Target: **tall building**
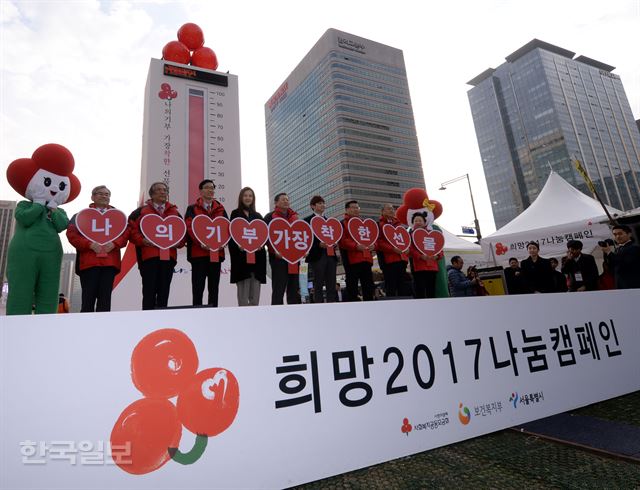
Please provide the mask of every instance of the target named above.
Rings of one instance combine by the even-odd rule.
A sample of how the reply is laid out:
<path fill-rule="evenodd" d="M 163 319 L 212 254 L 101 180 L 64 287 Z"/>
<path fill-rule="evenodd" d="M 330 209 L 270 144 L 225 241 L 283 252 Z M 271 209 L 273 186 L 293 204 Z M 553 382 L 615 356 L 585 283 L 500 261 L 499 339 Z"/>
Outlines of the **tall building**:
<path fill-rule="evenodd" d="M 309 200 L 316 193 L 325 197 L 328 215 L 341 216 L 344 211 L 344 203 L 352 199 L 358 200 L 364 216 L 378 216 L 383 203 L 401 204 L 403 194 L 408 188 L 425 186 L 402 50 L 329 28 L 265 104 L 270 199 L 280 192 L 287 192 L 293 208 L 302 214 L 309 212 Z"/>
<path fill-rule="evenodd" d="M 584 56 L 577 56 L 571 51 L 534 39 L 505 58 L 506 62 L 495 69 L 489 68 L 468 82 L 473 88 L 468 91 L 468 95 L 494 216 L 496 227 L 500 228 L 528 207 L 537 196 L 552 169 L 585 194 L 592 195 L 570 161 L 574 156 L 583 163 L 602 201 L 614 207 L 625 210 L 640 206 L 640 136 L 620 77 L 612 72 L 614 67 Z"/>
<path fill-rule="evenodd" d="M 5 280 L 6 282 L 7 257 L 9 244 L 15 229 L 15 223 L 14 214 L 17 202 L 11 201 L 0 200 L 0 288 Z"/>

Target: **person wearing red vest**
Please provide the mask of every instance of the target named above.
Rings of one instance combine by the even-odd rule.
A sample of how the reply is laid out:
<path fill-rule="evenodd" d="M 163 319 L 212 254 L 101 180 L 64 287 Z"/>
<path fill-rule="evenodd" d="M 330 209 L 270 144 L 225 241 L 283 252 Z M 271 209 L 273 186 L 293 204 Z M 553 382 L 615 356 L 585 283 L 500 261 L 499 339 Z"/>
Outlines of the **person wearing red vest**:
<path fill-rule="evenodd" d="M 225 257 L 223 248 L 219 252 L 219 262 L 211 262 L 209 248 L 198 241 L 193 233 L 191 223 L 196 215 L 205 215 L 212 219 L 220 216 L 229 218 L 222 204 L 214 199 L 215 185 L 211 179 L 205 179 L 199 184 L 200 196 L 196 202 L 188 207 L 185 214 L 185 220 L 187 228 L 187 259 L 192 265 L 192 297 L 194 306 L 203 305 L 202 301 L 205 283 L 208 279 L 208 306 L 218 307 L 218 300 L 221 265 Z"/>
<path fill-rule="evenodd" d="M 76 271 L 80 278 L 82 293 L 82 299 L 81 312 L 98 312 L 111 311 L 111 298 L 114 280 L 121 267 L 121 255 L 120 250 L 127 244 L 129 234 L 128 229 L 116 239 L 102 246 L 88 239 L 80 233 L 76 225 L 76 214 L 70 221 L 66 233 L 69 242 L 77 250 Z M 108 209 L 114 209 L 110 204 L 110 191 L 104 184 L 93 188 L 91 197 L 92 203 L 88 206 L 103 213 Z"/>
<path fill-rule="evenodd" d="M 412 239 L 410 250 L 410 261 L 414 285 L 414 298 L 436 298 L 436 280 L 439 269 L 438 261 L 443 257 L 442 252 L 433 257 L 429 257 L 417 249 Z M 412 216 L 412 231 L 418 228 L 425 228 L 426 224 L 426 219 L 424 213 L 417 213 Z"/>
<path fill-rule="evenodd" d="M 351 218 L 360 217 L 360 208 L 357 200 L 350 200 L 345 205 L 345 215 L 342 221 L 343 229 L 343 234 L 339 244 L 342 259 L 345 270 L 347 295 L 346 301 L 352 302 L 358 300 L 358 283 L 359 281 L 362 289 L 362 297 L 364 301 L 373 301 L 374 286 L 372 272 L 373 259 L 371 253 L 375 248 L 373 244 L 368 248 L 354 241 L 351 236 L 348 230 L 348 223 Z M 364 253 L 367 249 L 370 253 Z"/>
<path fill-rule="evenodd" d="M 140 228 L 140 222 L 143 216 L 150 214 L 156 214 L 162 217 L 173 216 L 181 217 L 176 206 L 168 201 L 169 187 L 163 182 L 156 182 L 151 185 L 149 192 L 150 199 L 145 204 L 134 211 L 129 217 L 129 239 L 136 247 L 139 269 L 142 279 L 142 309 L 147 310 L 166 307 L 168 303 L 169 293 L 175 265 L 177 261 L 177 253 L 176 249 L 184 246 L 184 240 L 170 249 L 170 260 L 160 260 L 160 249 L 144 237 Z"/>
<path fill-rule="evenodd" d="M 288 269 L 288 264 L 273 247 L 268 241 L 269 260 L 272 272 L 272 305 L 280 305 L 284 304 L 284 295 L 286 291 L 287 304 L 301 304 L 299 284 L 299 274 L 289 274 Z M 298 214 L 289 207 L 289 199 L 287 193 L 279 193 L 274 198 L 275 210 L 265 215 L 265 221 L 268 225 L 275 218 L 282 218 L 292 223 L 298 219 Z"/>
<path fill-rule="evenodd" d="M 396 218 L 394 205 L 390 204 L 385 204 L 382 208 L 379 223 L 379 237 L 376 243 L 376 249 L 379 263 L 384 276 L 385 290 L 387 297 L 399 297 L 403 279 L 405 275 L 407 267 L 407 262 L 402 255 L 402 251 L 390 243 L 384 235 L 383 228 L 386 223 L 395 226 L 401 225 L 400 221 Z"/>

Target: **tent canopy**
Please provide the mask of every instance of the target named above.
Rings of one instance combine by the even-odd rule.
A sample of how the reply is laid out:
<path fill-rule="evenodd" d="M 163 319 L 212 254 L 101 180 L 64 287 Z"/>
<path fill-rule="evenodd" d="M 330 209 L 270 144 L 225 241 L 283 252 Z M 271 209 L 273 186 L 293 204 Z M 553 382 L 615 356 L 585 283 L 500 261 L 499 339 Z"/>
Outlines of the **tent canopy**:
<path fill-rule="evenodd" d="M 481 244 L 486 256 L 498 262 L 506 262 L 511 255 L 520 258 L 527 257 L 526 244 L 529 240 L 540 243 L 540 252 L 542 256 L 557 256 L 566 252 L 566 242 L 571 239 L 577 239 L 583 241 L 585 254 L 590 252 L 597 246 L 597 241 L 610 237 L 609 227 L 602 223 L 607 221 L 607 217 L 600 203 L 576 189 L 555 172 L 551 172 L 544 187 L 534 202 L 522 213 L 497 231 L 483 238 Z M 623 212 L 607 205 L 610 215 L 615 216 Z"/>

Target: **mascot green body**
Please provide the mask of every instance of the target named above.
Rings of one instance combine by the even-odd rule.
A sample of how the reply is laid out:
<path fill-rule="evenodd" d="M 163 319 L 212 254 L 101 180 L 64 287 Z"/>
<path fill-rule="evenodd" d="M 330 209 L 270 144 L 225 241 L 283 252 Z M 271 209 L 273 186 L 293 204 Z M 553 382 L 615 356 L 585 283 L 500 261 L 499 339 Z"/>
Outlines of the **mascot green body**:
<path fill-rule="evenodd" d="M 48 144 L 40 147 L 33 153 L 32 158 L 24 158 L 16 160 L 10 164 L 7 170 L 7 178 L 11 186 L 29 200 L 18 202 L 15 213 L 16 224 L 15 233 L 8 248 L 7 271 L 9 290 L 7 302 L 7 315 L 31 314 L 34 307 L 36 314 L 56 313 L 58 304 L 58 293 L 61 263 L 63 250 L 58 234 L 67 228 L 68 220 L 66 213 L 57 206 L 75 199 L 80 191 L 80 183 L 73 173 L 74 161 L 72 154 L 65 147 L 55 144 Z"/>

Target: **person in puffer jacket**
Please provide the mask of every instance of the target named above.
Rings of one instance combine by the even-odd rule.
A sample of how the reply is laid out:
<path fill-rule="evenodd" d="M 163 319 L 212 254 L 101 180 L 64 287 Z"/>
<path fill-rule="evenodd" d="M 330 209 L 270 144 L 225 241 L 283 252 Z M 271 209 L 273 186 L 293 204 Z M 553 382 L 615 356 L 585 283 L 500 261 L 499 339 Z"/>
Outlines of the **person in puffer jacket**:
<path fill-rule="evenodd" d="M 163 182 L 154 182 L 149 189 L 150 200 L 129 215 L 129 240 L 135 245 L 139 268 L 142 279 L 142 310 L 148 310 L 166 307 L 168 303 L 170 288 L 175 266 L 177 262 L 177 248 L 184 247 L 184 239 L 170 249 L 170 260 L 160 260 L 160 249 L 144 237 L 140 228 L 140 221 L 145 215 L 156 214 L 164 218 L 168 216 L 177 216 L 182 218 L 176 206 L 168 201 L 169 187 Z"/>
<path fill-rule="evenodd" d="M 478 282 L 477 278 L 472 280 L 468 279 L 462 270 L 464 263 L 463 259 L 457 255 L 451 258 L 451 265 L 447 266 L 447 271 L 450 295 L 453 297 L 475 296 L 475 287 Z"/>
<path fill-rule="evenodd" d="M 191 224 L 196 215 L 205 215 L 212 219 L 219 217 L 229 218 L 222 204 L 214 199 L 215 185 L 213 181 L 208 178 L 199 183 L 200 196 L 195 203 L 188 206 L 185 216 L 185 220 L 187 228 L 187 259 L 192 265 L 192 305 L 198 306 L 203 304 L 203 294 L 206 280 L 208 280 L 208 297 L 207 306 L 218 307 L 219 286 L 221 265 L 225 258 L 224 249 L 219 250 L 217 262 L 211 261 L 209 248 L 198 241 L 193 232 Z"/>
<path fill-rule="evenodd" d="M 414 284 L 414 298 L 436 298 L 436 281 L 439 270 L 439 261 L 443 256 L 442 252 L 433 257 L 430 257 L 421 252 L 415 245 L 412 240 L 409 254 Z M 426 227 L 425 215 L 421 213 L 417 213 L 412 216 L 412 235 L 414 230 Z"/>
<path fill-rule="evenodd" d="M 81 312 L 103 312 L 111 310 L 111 299 L 114 280 L 121 267 L 121 250 L 128 242 L 129 231 L 127 227 L 124 233 L 114 240 L 102 246 L 90 240 L 80 233 L 76 225 L 76 214 L 70 221 L 66 234 L 71 245 L 77 250 L 76 271 L 80 278 L 82 297 Z M 110 203 L 110 190 L 103 184 L 92 189 L 92 203 L 88 206 L 103 213 L 109 209 L 115 209 Z"/>

